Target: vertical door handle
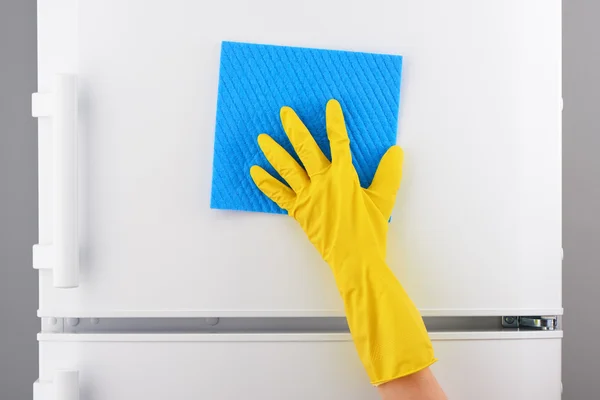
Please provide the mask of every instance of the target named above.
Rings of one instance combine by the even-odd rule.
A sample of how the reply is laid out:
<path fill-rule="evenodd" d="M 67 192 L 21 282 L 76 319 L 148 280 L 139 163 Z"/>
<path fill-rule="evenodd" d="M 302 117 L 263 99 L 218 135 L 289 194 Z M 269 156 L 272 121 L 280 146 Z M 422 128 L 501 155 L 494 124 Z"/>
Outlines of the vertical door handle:
<path fill-rule="evenodd" d="M 77 119 L 77 80 L 75 75 L 59 74 L 54 79 L 54 93 L 34 93 L 32 97 L 32 113 L 34 117 L 48 117 L 52 119 L 53 142 L 53 175 L 54 179 L 53 198 L 53 216 L 54 220 L 53 241 L 52 245 L 42 244 L 35 245 L 33 251 L 33 263 L 35 269 L 53 269 L 53 285 L 58 288 L 70 288 L 79 286 L 79 254 L 78 231 L 78 178 L 77 174 L 78 154 Z"/>

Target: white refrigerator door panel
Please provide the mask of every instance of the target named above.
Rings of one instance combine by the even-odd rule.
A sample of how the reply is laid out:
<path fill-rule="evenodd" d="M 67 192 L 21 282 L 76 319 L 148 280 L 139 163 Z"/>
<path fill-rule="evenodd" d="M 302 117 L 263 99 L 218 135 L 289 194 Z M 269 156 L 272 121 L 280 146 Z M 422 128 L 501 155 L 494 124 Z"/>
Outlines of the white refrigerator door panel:
<path fill-rule="evenodd" d="M 79 84 L 79 168 L 79 286 L 71 289 L 55 288 L 51 270 L 40 270 L 40 316 L 259 316 L 342 315 L 342 306 L 330 272 L 294 222 L 285 216 L 221 211 L 209 209 L 220 41 L 230 40 L 400 54 L 404 56 L 399 141 L 406 153 L 404 181 L 390 228 L 389 263 L 424 315 L 560 314 L 561 305 L 561 0 L 467 0 L 418 2 L 406 0 L 308 0 L 295 3 L 292 16 L 277 0 L 172 1 L 146 0 L 39 0 L 39 91 L 51 91 L 54 73 L 76 73 Z M 53 220 L 52 127 L 45 119 L 40 119 L 40 244 L 53 244 Z"/>
<path fill-rule="evenodd" d="M 371 386 L 347 335 L 332 334 L 262 335 L 152 335 L 145 337 L 138 335 L 95 335 L 80 337 L 69 335 L 40 335 L 40 379 L 35 390 L 50 390 L 58 370 L 79 371 L 79 390 L 81 400 L 119 400 L 132 399 L 159 400 L 170 398 L 181 400 L 190 399 L 232 400 L 241 398 L 303 400 L 375 400 L 379 398 L 375 389 Z M 437 337 L 433 334 L 433 344 L 440 361 L 432 368 L 450 399 L 473 400 L 527 400 L 534 399 L 559 400 L 561 396 L 560 369 L 561 342 L 559 337 L 500 340 L 502 335 L 483 340 L 450 340 L 451 335 Z"/>

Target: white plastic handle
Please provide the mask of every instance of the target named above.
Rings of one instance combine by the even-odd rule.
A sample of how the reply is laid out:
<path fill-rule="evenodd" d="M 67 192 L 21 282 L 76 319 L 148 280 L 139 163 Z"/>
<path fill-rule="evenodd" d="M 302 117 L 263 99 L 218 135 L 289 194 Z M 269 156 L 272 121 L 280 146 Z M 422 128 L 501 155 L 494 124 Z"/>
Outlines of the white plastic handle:
<path fill-rule="evenodd" d="M 77 117 L 77 88 L 76 77 L 72 75 L 57 75 L 55 79 L 55 95 L 53 123 L 54 141 L 54 168 L 55 180 L 54 203 L 54 236 L 55 258 L 54 287 L 78 287 L 79 280 L 78 210 L 77 167 L 78 162 Z"/>
<path fill-rule="evenodd" d="M 54 382 L 55 400 L 79 400 L 79 372 L 71 370 L 55 370 Z"/>
<path fill-rule="evenodd" d="M 78 205 L 78 172 L 77 101 L 77 81 L 75 75 L 59 74 L 55 76 L 54 93 L 50 94 L 34 94 L 32 101 L 33 117 L 51 117 L 53 134 L 54 182 L 53 200 L 54 206 L 54 221 L 53 242 L 51 246 L 43 245 L 34 246 L 34 268 L 43 269 L 49 268 L 53 270 L 53 285 L 58 288 L 70 288 L 79 286 Z"/>

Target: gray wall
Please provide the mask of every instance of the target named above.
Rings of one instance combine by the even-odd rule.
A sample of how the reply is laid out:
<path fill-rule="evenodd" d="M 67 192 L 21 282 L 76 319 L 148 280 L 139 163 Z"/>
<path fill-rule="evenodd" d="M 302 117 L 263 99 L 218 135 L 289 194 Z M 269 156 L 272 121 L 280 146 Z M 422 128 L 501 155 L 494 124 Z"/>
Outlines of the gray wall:
<path fill-rule="evenodd" d="M 600 399 L 600 319 L 594 317 L 600 306 L 600 118 L 600 46 L 598 42 L 600 35 L 600 3 L 596 0 L 563 0 L 563 94 L 564 100 L 563 123 L 563 242 L 564 249 L 563 278 L 565 339 L 563 346 L 563 372 L 564 400 L 585 400 Z"/>
<path fill-rule="evenodd" d="M 600 33 L 600 2 L 593 0 L 566 0 L 564 7 L 564 244 L 565 251 L 564 270 L 565 341 L 563 365 L 565 400 L 588 400 L 600 398 L 600 320 L 595 312 L 600 302 L 600 295 L 596 294 L 600 284 L 600 127 L 598 123 L 600 111 L 600 47 L 597 43 Z M 37 351 L 35 337 L 39 325 L 35 315 L 37 304 L 37 278 L 31 267 L 31 246 L 37 239 L 36 160 L 36 125 L 30 114 L 30 95 L 36 88 L 35 23 L 35 0 L 0 0 L 0 399 L 31 399 L 31 384 L 37 377 Z"/>
<path fill-rule="evenodd" d="M 36 122 L 30 115 L 30 94 L 36 90 L 36 0 L 0 0 L 0 400 L 32 399 L 32 384 L 37 377 L 37 362 L 36 333 L 40 328 L 36 315 L 38 298 L 37 289 L 37 275 L 31 266 L 31 245 L 37 242 L 37 137 Z"/>

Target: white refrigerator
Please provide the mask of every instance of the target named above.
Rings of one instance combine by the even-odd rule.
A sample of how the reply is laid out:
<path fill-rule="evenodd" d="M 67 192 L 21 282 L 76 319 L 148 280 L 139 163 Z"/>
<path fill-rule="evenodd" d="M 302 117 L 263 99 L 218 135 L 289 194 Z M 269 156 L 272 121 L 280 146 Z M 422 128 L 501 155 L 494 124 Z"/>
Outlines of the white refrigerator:
<path fill-rule="evenodd" d="M 424 316 L 439 361 L 432 368 L 450 399 L 472 400 L 531 399 L 559 400 L 561 396 L 561 77 L 561 0 L 305 0 L 294 2 L 275 0 L 38 0 L 38 92 L 32 95 L 32 111 L 39 124 L 39 243 L 33 246 L 34 268 L 39 269 L 39 380 L 34 383 L 34 400 L 206 399 L 373 400 L 378 398 L 360 363 L 345 324 L 343 309 L 331 272 L 291 218 L 280 215 L 212 210 L 210 199 L 220 44 L 224 40 L 397 54 L 404 56 L 398 141 L 405 151 L 404 178 L 389 231 L 388 262 Z"/>

